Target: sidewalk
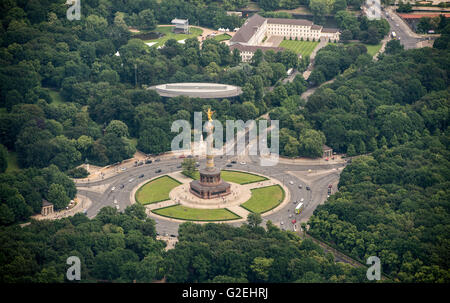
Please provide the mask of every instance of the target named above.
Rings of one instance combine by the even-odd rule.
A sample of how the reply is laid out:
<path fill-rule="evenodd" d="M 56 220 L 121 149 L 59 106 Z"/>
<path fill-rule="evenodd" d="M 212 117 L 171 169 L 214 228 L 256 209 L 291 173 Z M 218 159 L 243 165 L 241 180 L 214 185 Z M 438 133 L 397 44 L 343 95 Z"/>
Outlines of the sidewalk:
<path fill-rule="evenodd" d="M 330 159 L 327 161 L 325 159 L 321 158 L 316 159 L 306 158 L 294 158 L 296 159 L 285 158 L 280 156 L 279 159 L 279 163 L 288 164 L 295 164 L 316 165 L 330 165 L 337 164 L 346 163 L 346 160 L 340 155 L 334 155 L 335 159 L 334 160 Z"/>

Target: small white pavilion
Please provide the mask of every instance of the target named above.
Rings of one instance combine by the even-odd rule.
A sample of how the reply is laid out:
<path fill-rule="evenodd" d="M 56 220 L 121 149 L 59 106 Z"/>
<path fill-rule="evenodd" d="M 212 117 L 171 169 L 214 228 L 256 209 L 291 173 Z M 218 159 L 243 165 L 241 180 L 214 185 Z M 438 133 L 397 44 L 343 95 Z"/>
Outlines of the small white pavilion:
<path fill-rule="evenodd" d="M 180 19 L 176 18 L 172 20 L 171 23 L 175 25 L 174 32 L 183 32 L 181 33 L 189 34 L 189 23 L 188 19 Z"/>

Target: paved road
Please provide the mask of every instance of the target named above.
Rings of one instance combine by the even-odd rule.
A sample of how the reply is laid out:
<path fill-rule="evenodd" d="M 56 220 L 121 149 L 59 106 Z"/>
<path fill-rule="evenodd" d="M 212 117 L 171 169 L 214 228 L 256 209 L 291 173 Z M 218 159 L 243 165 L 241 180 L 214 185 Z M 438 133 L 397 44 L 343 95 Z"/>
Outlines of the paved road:
<path fill-rule="evenodd" d="M 293 226 L 291 222 L 294 218 L 298 221 L 304 222 L 311 216 L 315 208 L 326 200 L 328 184 L 337 184 L 340 172 L 345 163 L 323 165 L 309 164 L 285 164 L 281 163 L 271 167 L 264 167 L 259 165 L 259 158 L 251 155 L 245 165 L 233 164 L 232 169 L 236 169 L 258 173 L 275 178 L 283 182 L 289 189 L 291 193 L 291 201 L 283 208 L 277 212 L 263 217 L 264 222 L 271 221 L 282 228 L 292 230 Z M 77 184 L 78 192 L 92 200 L 92 205 L 87 211 L 87 216 L 91 218 L 95 216 L 103 206 L 119 206 L 119 210 L 122 211 L 131 204 L 130 197 L 131 190 L 144 180 L 168 173 L 181 170 L 180 166 L 182 159 L 173 158 L 136 167 L 132 167 L 118 173 L 112 177 L 102 180 Z M 156 223 L 157 232 L 161 235 L 177 235 L 179 223 L 157 218 Z M 299 201 L 302 197 L 306 206 L 302 215 L 293 216 L 295 205 L 292 201 Z M 236 157 L 224 156 L 215 158 L 216 166 L 222 168 Z M 201 166 L 205 165 L 205 159 L 199 160 Z M 311 187 L 311 191 L 306 190 L 307 185 Z M 161 173 L 156 173 L 156 169 L 161 169 Z M 230 223 L 237 226 L 243 223 Z M 302 189 L 297 188 L 301 183 Z M 143 173 L 145 177 L 139 178 Z M 308 170 L 313 170 L 309 175 Z M 293 185 L 288 183 L 293 180 Z M 324 172 L 318 176 L 320 171 Z"/>
<path fill-rule="evenodd" d="M 384 11 L 381 11 L 382 18 L 386 19 L 390 25 L 390 32 L 394 31 L 400 39 L 400 43 L 407 49 L 419 48 L 420 46 L 419 42 L 427 40 L 428 38 L 422 35 L 417 34 L 413 32 L 409 26 L 399 16 L 395 14 L 395 8 L 391 7 L 387 7 Z M 388 13 L 389 17 L 385 14 Z"/>

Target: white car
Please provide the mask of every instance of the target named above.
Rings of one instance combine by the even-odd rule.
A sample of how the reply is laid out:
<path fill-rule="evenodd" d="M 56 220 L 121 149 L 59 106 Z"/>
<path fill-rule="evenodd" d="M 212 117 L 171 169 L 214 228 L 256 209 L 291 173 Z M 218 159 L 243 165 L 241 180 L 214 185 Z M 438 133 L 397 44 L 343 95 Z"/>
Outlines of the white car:
<path fill-rule="evenodd" d="M 116 188 L 117 187 L 112 187 L 111 191 L 114 191 Z"/>
<path fill-rule="evenodd" d="M 120 206 L 118 205 L 116 205 L 116 209 L 119 210 L 120 208 Z"/>
<path fill-rule="evenodd" d="M 303 202 L 304 200 L 304 198 L 301 198 L 300 202 Z"/>
<path fill-rule="evenodd" d="M 295 183 L 292 181 L 290 181 L 289 184 L 293 185 Z"/>
<path fill-rule="evenodd" d="M 124 171 L 126 170 L 126 167 L 122 167 L 121 170 Z"/>
<path fill-rule="evenodd" d="M 246 162 L 240 162 L 241 165 L 246 165 Z"/>
<path fill-rule="evenodd" d="M 131 183 L 134 179 L 132 178 L 128 181 Z"/>
<path fill-rule="evenodd" d="M 282 221 L 281 220 L 280 225 L 284 225 L 284 222 Z"/>

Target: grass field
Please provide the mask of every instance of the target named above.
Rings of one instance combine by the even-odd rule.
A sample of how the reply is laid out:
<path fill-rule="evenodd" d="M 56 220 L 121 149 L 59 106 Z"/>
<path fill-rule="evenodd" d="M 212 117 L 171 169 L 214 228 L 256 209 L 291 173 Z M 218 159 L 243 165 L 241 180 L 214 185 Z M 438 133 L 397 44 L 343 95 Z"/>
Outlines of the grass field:
<path fill-rule="evenodd" d="M 189 35 L 183 34 L 175 34 L 172 32 L 173 26 L 158 26 L 155 31 L 158 32 L 165 34 L 164 36 L 158 39 L 150 40 L 145 40 L 144 42 L 148 43 L 149 42 L 157 42 L 156 44 L 152 45 L 152 47 L 156 47 L 164 45 L 166 41 L 170 39 L 174 39 L 178 41 L 199 36 L 203 33 L 203 30 L 198 28 L 190 27 L 190 33 Z"/>
<path fill-rule="evenodd" d="M 380 43 L 381 44 L 373 45 L 364 44 L 367 48 L 367 53 L 372 56 L 374 56 L 381 48 L 382 44 Z"/>
<path fill-rule="evenodd" d="M 144 205 L 158 202 L 168 200 L 170 191 L 177 186 L 181 184 L 181 183 L 168 176 L 162 176 L 147 183 L 137 190 L 135 197 L 136 201 Z"/>
<path fill-rule="evenodd" d="M 231 39 L 231 36 L 227 34 L 220 34 L 222 35 L 218 35 L 213 38 L 215 40 L 219 41 L 219 42 Z"/>
<path fill-rule="evenodd" d="M 224 181 L 231 182 L 239 184 L 247 184 L 264 181 L 268 179 L 267 178 L 257 175 L 249 173 L 234 171 L 222 170 L 221 175 L 221 176 Z M 199 174 L 198 170 L 195 174 L 194 179 L 197 180 L 199 179 Z"/>
<path fill-rule="evenodd" d="M 227 209 L 200 209 L 190 208 L 180 205 L 174 205 L 176 206 L 171 206 L 154 210 L 152 212 L 162 216 L 168 217 L 185 220 L 196 221 L 222 221 L 240 219 L 240 217 Z"/>
<path fill-rule="evenodd" d="M 283 48 L 291 50 L 296 53 L 302 55 L 302 57 L 309 56 L 315 48 L 319 43 L 320 42 L 305 41 L 285 40 L 284 40 L 280 43 L 279 47 L 283 47 Z"/>
<path fill-rule="evenodd" d="M 269 186 L 260 188 L 252 189 L 252 197 L 246 202 L 240 205 L 250 211 L 256 213 L 263 213 L 268 211 L 274 208 L 282 202 L 284 198 L 284 190 L 278 185 Z"/>

